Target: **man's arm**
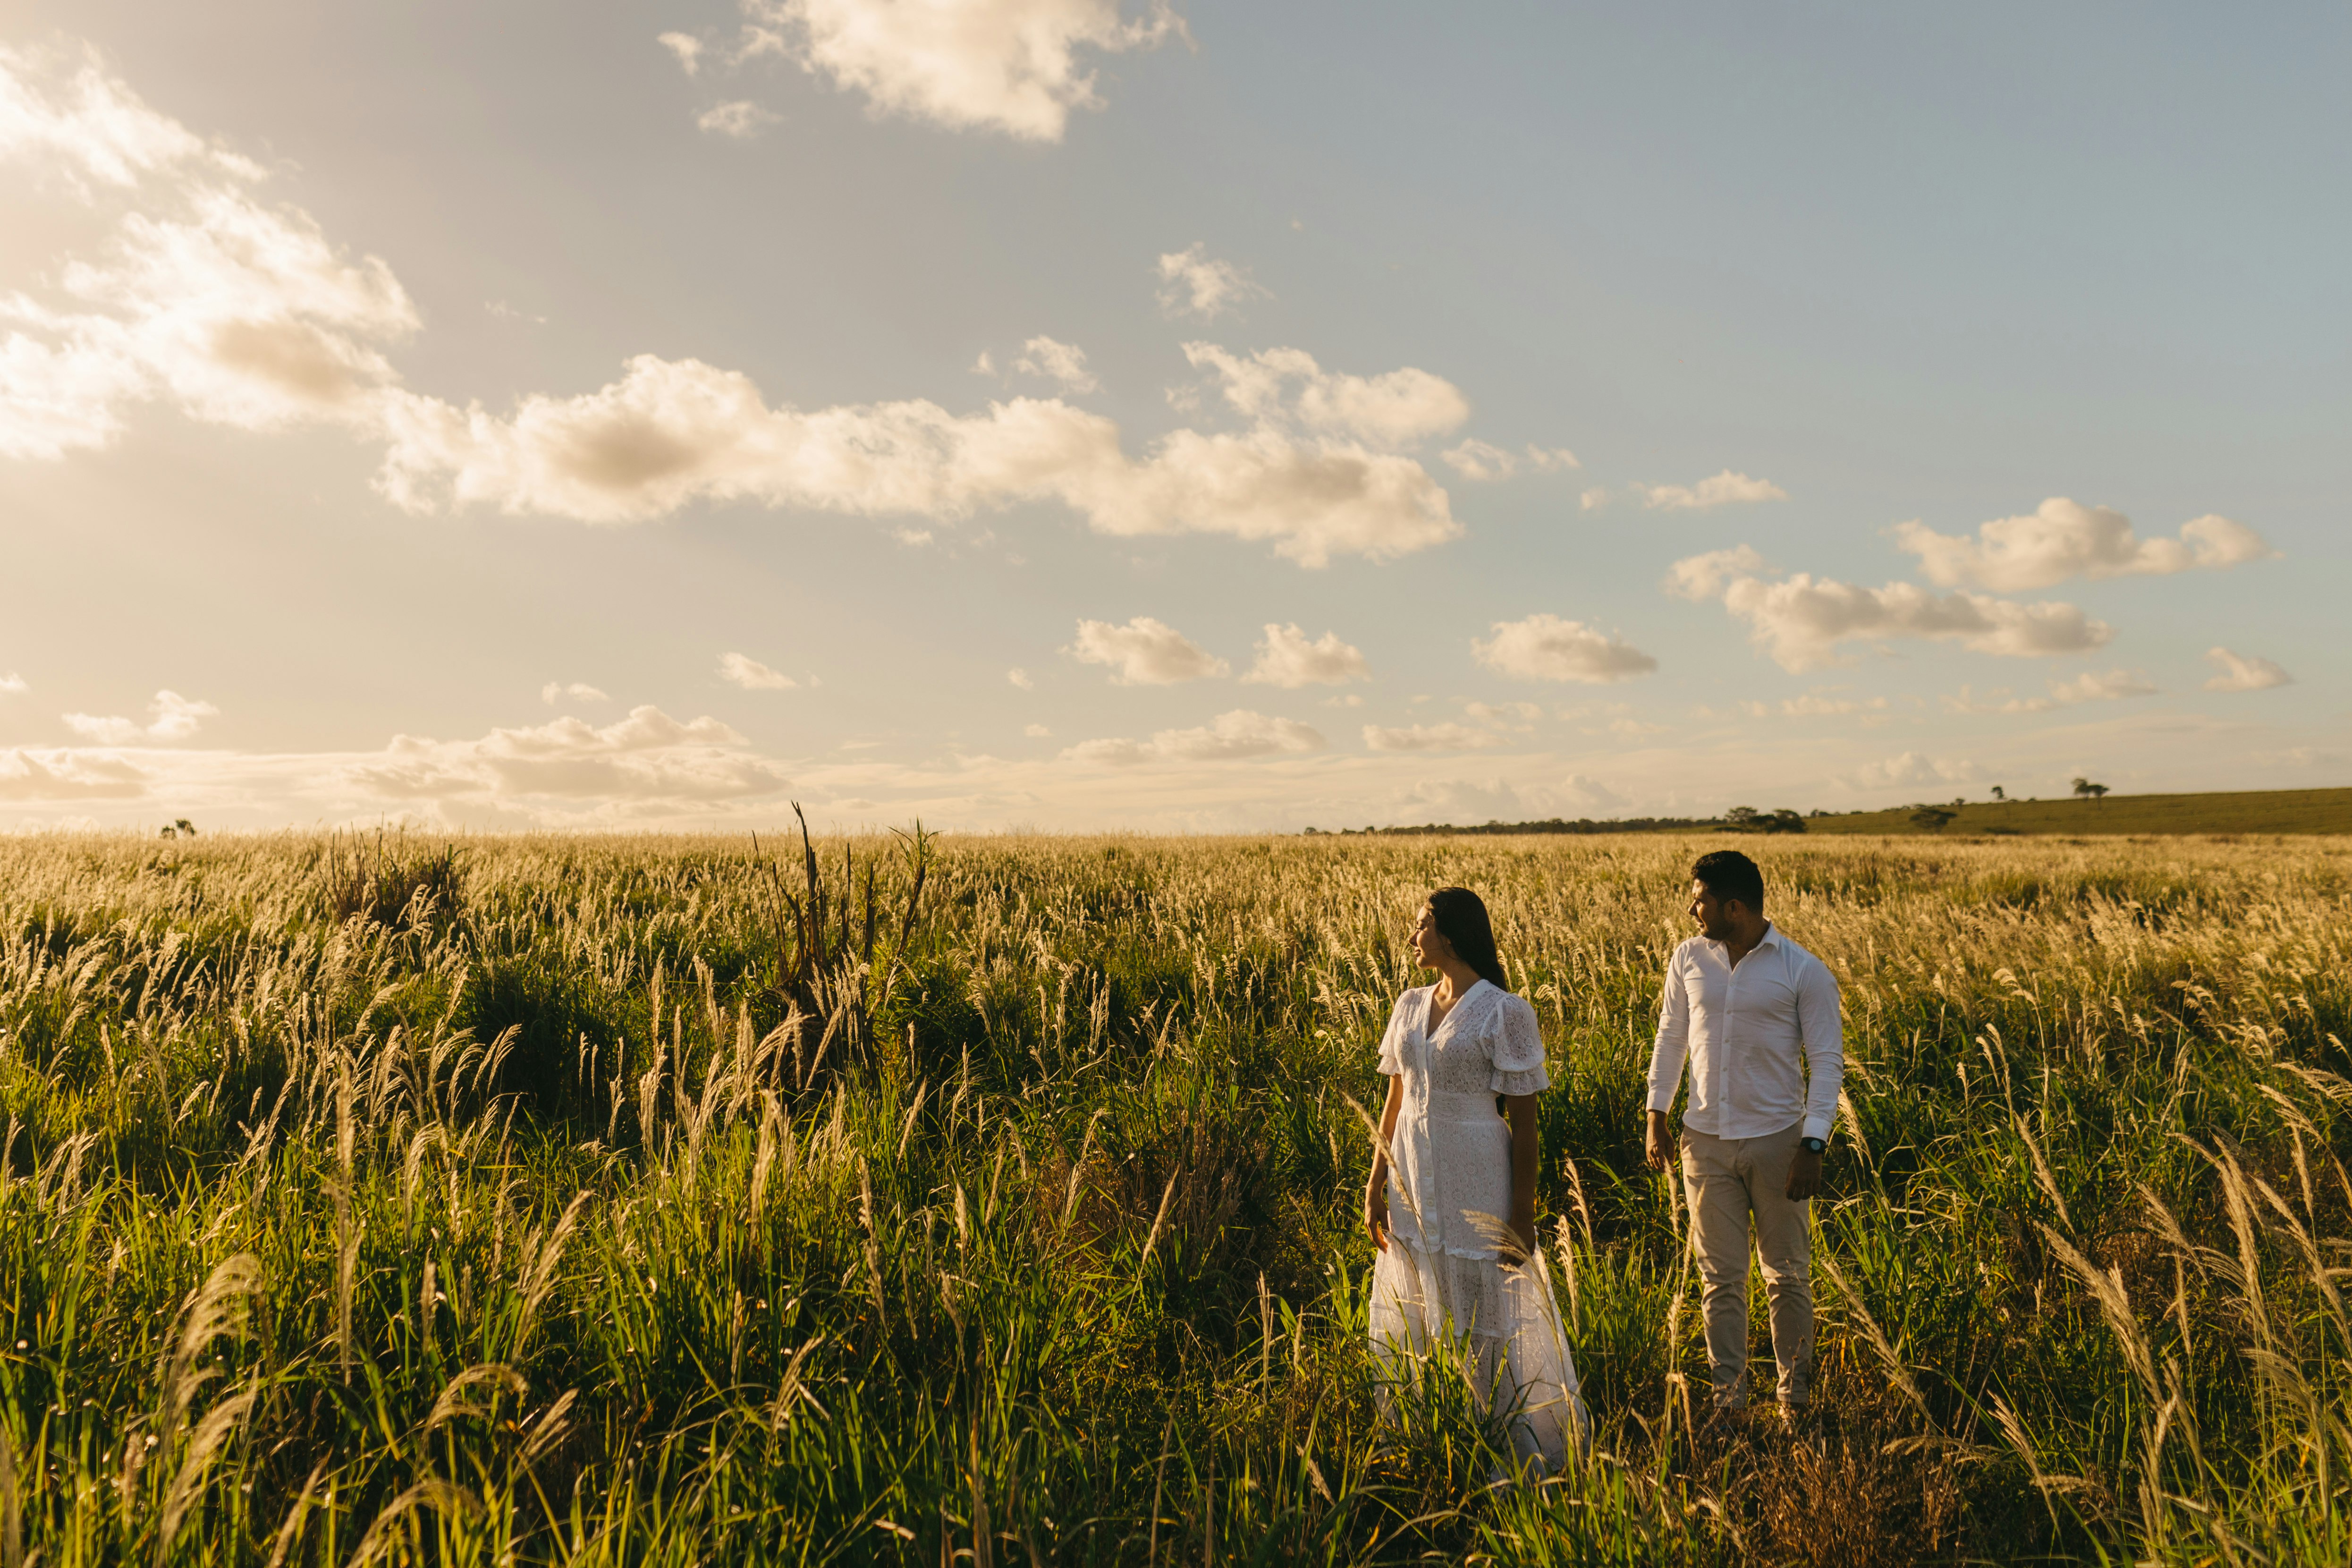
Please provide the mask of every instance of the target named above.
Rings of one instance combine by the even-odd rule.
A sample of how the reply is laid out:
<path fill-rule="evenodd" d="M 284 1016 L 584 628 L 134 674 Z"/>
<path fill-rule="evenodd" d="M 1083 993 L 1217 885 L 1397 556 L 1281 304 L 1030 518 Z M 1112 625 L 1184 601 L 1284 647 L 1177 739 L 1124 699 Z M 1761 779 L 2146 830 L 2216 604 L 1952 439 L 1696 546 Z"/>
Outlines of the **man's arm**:
<path fill-rule="evenodd" d="M 1801 1042 L 1808 1068 L 1808 1091 L 1801 1137 L 1826 1142 L 1835 1121 L 1843 1079 L 1843 1037 L 1839 994 L 1833 978 L 1817 960 L 1803 964 L 1798 983 L 1798 1016 Z M 1804 1200 L 1815 1195 L 1821 1189 L 1822 1154 L 1800 1148 L 1792 1160 L 1786 1190 L 1790 1200 Z"/>
<path fill-rule="evenodd" d="M 1653 1168 L 1666 1169 L 1672 1162 L 1675 1145 L 1667 1121 L 1683 1075 L 1688 1040 L 1688 999 L 1681 971 L 1683 951 L 1678 947 L 1669 961 L 1663 987 L 1659 1022 L 1647 1077 L 1645 1155 Z"/>

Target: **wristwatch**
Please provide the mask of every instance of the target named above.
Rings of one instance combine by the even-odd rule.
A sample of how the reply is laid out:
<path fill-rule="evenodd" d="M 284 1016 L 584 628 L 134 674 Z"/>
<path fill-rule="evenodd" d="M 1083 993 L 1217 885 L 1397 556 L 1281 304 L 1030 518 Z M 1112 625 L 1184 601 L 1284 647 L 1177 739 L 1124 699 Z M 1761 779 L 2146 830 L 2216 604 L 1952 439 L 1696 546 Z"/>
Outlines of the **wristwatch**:
<path fill-rule="evenodd" d="M 1817 1155 L 1825 1152 L 1826 1143 L 1822 1139 L 1808 1136 L 1801 1138 L 1799 1146 L 1804 1152 Z"/>

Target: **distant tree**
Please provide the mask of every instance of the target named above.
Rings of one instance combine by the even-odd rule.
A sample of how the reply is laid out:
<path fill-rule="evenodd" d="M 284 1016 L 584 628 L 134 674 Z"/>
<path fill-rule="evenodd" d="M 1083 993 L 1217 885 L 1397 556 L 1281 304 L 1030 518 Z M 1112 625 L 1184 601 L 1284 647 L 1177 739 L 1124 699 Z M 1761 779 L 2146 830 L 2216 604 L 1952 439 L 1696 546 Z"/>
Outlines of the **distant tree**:
<path fill-rule="evenodd" d="M 1737 832 L 1757 832 L 1769 831 L 1767 819 L 1756 808 L 1747 805 L 1737 805 L 1726 812 L 1723 819 L 1726 828 Z"/>
<path fill-rule="evenodd" d="M 1997 802 L 2006 801 L 2007 797 L 2002 787 L 1997 784 L 1990 788 L 1991 798 Z"/>
<path fill-rule="evenodd" d="M 1804 817 L 1791 808 L 1777 808 L 1765 824 L 1764 830 L 1768 833 L 1803 833 L 1808 830 Z"/>
<path fill-rule="evenodd" d="M 1949 807 L 1923 804 L 1914 808 L 1908 817 L 1915 826 L 1928 832 L 1940 832 L 1956 817 L 1957 813 Z"/>
<path fill-rule="evenodd" d="M 2072 781 L 2072 789 L 2074 796 L 2094 800 L 2103 797 L 2108 792 L 2109 786 L 2078 776 Z"/>

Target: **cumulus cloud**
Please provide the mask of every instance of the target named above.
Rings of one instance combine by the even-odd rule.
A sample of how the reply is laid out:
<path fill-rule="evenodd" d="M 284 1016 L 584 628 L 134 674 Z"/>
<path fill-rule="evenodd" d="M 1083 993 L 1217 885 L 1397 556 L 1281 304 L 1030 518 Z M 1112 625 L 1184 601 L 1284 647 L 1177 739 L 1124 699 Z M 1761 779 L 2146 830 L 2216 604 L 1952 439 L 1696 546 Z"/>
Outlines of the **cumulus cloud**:
<path fill-rule="evenodd" d="M 1643 507 L 1657 510 L 1707 510 L 1728 504 L 1758 502 L 1788 499 L 1784 490 L 1769 481 L 1727 469 L 1691 485 L 1675 484 L 1655 485 L 1635 484 L 1630 487 L 1641 498 Z"/>
<path fill-rule="evenodd" d="M 2239 654 L 2225 647 L 2216 647 L 2208 650 L 2206 658 L 2220 667 L 2222 672 L 2204 682 L 2207 689 L 2224 691 L 2247 691 L 2274 688 L 2292 683 L 2294 678 L 2273 660 L 2258 656 Z"/>
<path fill-rule="evenodd" d="M 1014 363 L 1016 371 L 1056 382 L 1070 393 L 1085 394 L 1099 389 L 1098 380 L 1087 367 L 1084 350 L 1042 335 L 1026 340 L 1022 357 Z"/>
<path fill-rule="evenodd" d="M 1546 448 L 1530 443 L 1525 447 L 1523 456 L 1474 437 L 1441 453 L 1441 458 L 1465 479 L 1474 482 L 1489 482 L 1509 478 L 1524 465 L 1535 472 L 1551 472 L 1581 468 L 1580 460 L 1567 448 Z"/>
<path fill-rule="evenodd" d="M 1853 777 L 1853 785 L 1868 791 L 1901 786 L 1972 782 L 1982 774 L 1977 764 L 1962 760 L 1931 757 L 1909 750 L 1894 757 L 1864 765 Z"/>
<path fill-rule="evenodd" d="M 383 752 L 352 760 L 337 769 L 341 784 L 378 799 L 419 802 L 476 799 L 489 802 L 538 799 L 572 802 L 704 804 L 774 795 L 789 783 L 772 763 L 748 752 L 742 735 L 709 716 L 681 723 L 651 705 L 635 708 L 625 719 L 600 729 L 569 715 L 532 728 L 494 729 L 480 740 L 446 742 L 398 735 Z"/>
<path fill-rule="evenodd" d="M 1494 623 L 1492 638 L 1473 642 L 1473 651 L 1482 664 L 1517 679 L 1607 684 L 1651 673 L 1657 668 L 1656 659 L 1623 642 L 1621 637 L 1575 621 L 1566 621 L 1549 614 L 1536 614 L 1518 621 Z"/>
<path fill-rule="evenodd" d="M 1524 731 L 1531 728 L 1532 722 L 1543 716 L 1540 706 L 1533 702 L 1517 701 L 1491 704 L 1481 701 L 1471 701 L 1465 704 L 1464 711 L 1470 717 L 1493 725 L 1507 727 Z"/>
<path fill-rule="evenodd" d="M 1133 22 L 1121 18 L 1117 0 L 745 0 L 745 54 L 780 52 L 837 87 L 862 94 L 873 109 L 955 130 L 991 131 L 1034 142 L 1060 142 L 1072 110 L 1103 108 L 1081 49 L 1108 54 L 1154 47 L 1186 31 L 1166 0 L 1153 0 Z"/>
<path fill-rule="evenodd" d="M 203 719 L 216 716 L 220 710 L 209 702 L 189 700 L 171 689 L 160 689 L 150 705 L 152 721 L 144 725 L 126 718 L 74 712 L 62 715 L 65 723 L 79 735 L 107 745 L 127 745 L 142 740 L 165 743 L 186 739 L 197 733 Z"/>
<path fill-rule="evenodd" d="M 1417 724 L 1401 727 L 1363 726 L 1362 736 L 1368 748 L 1377 752 L 1412 752 L 1481 749 L 1500 744 L 1502 740 L 1491 731 L 1474 728 L 1455 722 L 1448 721 L 1430 725 Z"/>
<path fill-rule="evenodd" d="M 1750 547 L 1743 545 L 1687 557 L 1673 563 L 1663 584 L 1671 595 L 1703 603 L 1718 597 L 1732 580 L 1762 573 L 1767 567 L 1763 558 Z"/>
<path fill-rule="evenodd" d="M 1563 792 L 1576 804 L 1589 808 L 1613 811 L 1622 810 L 1632 804 L 1629 800 L 1598 781 L 1582 774 L 1571 773 L 1563 782 Z"/>
<path fill-rule="evenodd" d="M 924 400 L 803 411 L 768 406 L 749 377 L 703 363 L 644 355 L 631 361 L 623 380 L 576 398 L 528 397 L 506 418 L 400 392 L 386 399 L 384 420 L 391 444 L 378 483 L 394 502 L 414 510 L 485 502 L 507 510 L 616 523 L 658 517 L 697 500 L 753 499 L 769 505 L 873 516 L 910 514 L 945 521 L 1025 500 L 1057 499 L 1113 537 L 1212 531 L 1262 542 L 1305 566 L 1324 566 L 1335 553 L 1387 560 L 1457 536 L 1445 493 L 1412 458 L 1307 441 L 1265 425 L 1238 435 L 1175 430 L 1140 461 L 1124 454 L 1114 422 L 1054 399 L 1016 398 L 962 417 Z"/>
<path fill-rule="evenodd" d="M 1881 714 L 1889 708 L 1888 700 L 1883 697 L 1864 700 L 1832 697 L 1815 692 L 1780 700 L 1778 704 L 1749 700 L 1739 702 L 1740 709 L 1753 717 L 1816 717 Z"/>
<path fill-rule="evenodd" d="M 565 699 L 583 702 L 597 702 L 609 700 L 607 694 L 593 686 L 580 682 L 564 683 L 551 681 L 543 685 L 541 694 L 543 704 L 553 705 Z"/>
<path fill-rule="evenodd" d="M 266 206 L 252 195 L 259 169 L 211 149 L 93 66 L 68 80 L 24 55 L 0 57 L 0 155 L 45 160 L 95 189 L 124 185 L 130 203 L 99 260 L 68 260 L 56 271 L 63 304 L 6 296 L 0 318 L 16 323 L 0 342 L 0 457 L 49 458 L 113 439 L 131 402 L 169 396 L 195 418 L 265 430 L 303 422 L 339 424 L 386 445 L 377 488 L 412 511 L 476 504 L 593 522 L 643 521 L 702 500 L 944 522 L 1028 500 L 1058 500 L 1103 534 L 1128 537 L 1206 531 L 1261 542 L 1308 567 L 1345 553 L 1388 560 L 1458 536 L 1444 491 L 1415 459 L 1336 437 L 1341 430 L 1409 424 L 1420 373 L 1336 379 L 1301 394 L 1298 415 L 1226 435 L 1176 430 L 1139 458 L 1122 450 L 1117 425 L 1055 399 L 1016 399 L 961 416 L 922 399 L 814 410 L 769 406 L 748 377 L 698 362 L 636 357 L 618 382 L 580 396 L 526 395 L 505 416 L 404 389 L 382 350 L 416 329 L 416 310 L 382 260 L 347 258 L 299 208 Z"/>
<path fill-rule="evenodd" d="M 1163 308 L 1172 314 L 1187 314 L 1210 321 L 1249 300 L 1271 297 L 1269 291 L 1251 279 L 1244 269 L 1224 260 L 1210 258 L 1202 243 L 1196 243 L 1182 251 L 1160 255 L 1156 268 L 1162 285 L 1158 297 Z"/>
<path fill-rule="evenodd" d="M 717 668 L 720 679 L 746 690 L 785 689 L 796 688 L 799 683 L 788 675 L 739 652 L 730 651 L 721 656 Z"/>
<path fill-rule="evenodd" d="M 1804 671 L 1839 662 L 1839 646 L 1848 641 L 1946 640 L 1976 651 L 2015 657 L 2038 657 L 2087 651 L 2105 645 L 2113 630 L 2068 603 L 2021 604 L 1961 591 L 1939 596 L 1908 583 L 1869 588 L 1798 574 L 1780 582 L 1766 582 L 1733 552 L 1719 552 L 1678 562 L 1667 576 L 1668 590 L 1694 598 L 1720 597 L 1732 616 L 1748 625 L 1753 639 L 1787 670 Z"/>
<path fill-rule="evenodd" d="M 698 128 L 708 133 L 721 135 L 737 140 L 750 140 L 767 125 L 778 122 L 779 115 L 751 100 L 730 100 L 715 105 L 698 116 L 696 121 Z"/>
<path fill-rule="evenodd" d="M 2000 591 L 2037 590 L 2078 575 L 2092 578 L 2145 574 L 2168 574 L 2194 569 L 2217 569 L 2273 557 L 2278 554 L 2252 528 L 2219 515 L 2201 516 L 2183 525 L 2179 539 L 2138 538 L 2127 516 L 2105 507 L 2085 507 L 2063 497 L 2045 500 L 2034 513 L 1986 522 L 1974 536 L 1940 534 L 1914 520 L 1891 530 L 1900 548 L 1919 556 L 1922 574 L 1939 586 L 1970 585 Z"/>
<path fill-rule="evenodd" d="M 346 259 L 299 209 L 268 206 L 253 194 L 263 172 L 249 162 L 215 150 L 152 109 L 89 57 L 68 78 L 55 57 L 0 50 L 0 159 L 22 159 L 82 182 L 83 195 L 119 210 L 100 258 L 68 260 L 55 271 L 58 299 L 47 304 L 21 293 L 0 300 L 0 317 L 13 323 L 0 345 L 0 457 L 54 459 L 71 450 L 104 446 L 121 429 L 126 405 L 167 396 L 197 419 L 261 430 L 313 420 L 366 426 L 375 393 L 394 378 L 379 345 L 403 338 L 418 325 L 415 307 L 380 258 Z"/>
<path fill-rule="evenodd" d="M 1307 351 L 1276 347 L 1243 357 L 1209 342 L 1185 343 L 1185 356 L 1197 368 L 1210 369 L 1219 379 L 1225 401 L 1239 414 L 1256 421 L 1291 421 L 1319 433 L 1389 447 L 1403 447 L 1457 427 L 1471 413 L 1467 400 L 1453 383 L 1410 366 L 1370 377 L 1324 371 Z"/>
<path fill-rule="evenodd" d="M 1240 709 L 1218 716 L 1209 725 L 1189 729 L 1160 731 L 1146 742 L 1119 738 L 1084 742 L 1061 753 L 1067 760 L 1130 767 L 1158 762 L 1214 762 L 1242 760 L 1281 753 L 1307 753 L 1326 750 L 1328 743 L 1320 732 L 1303 723 Z"/>
<path fill-rule="evenodd" d="M 28 689 L 28 685 L 21 676 L 13 671 L 4 676 L 0 676 L 0 695 L 21 694 Z"/>
<path fill-rule="evenodd" d="M 659 35 L 656 41 L 672 54 L 687 76 L 694 78 L 698 72 L 705 46 L 700 39 L 683 32 L 670 31 Z"/>
<path fill-rule="evenodd" d="M 1009 684 L 1020 689 L 1025 690 L 1034 689 L 1034 680 L 1024 669 L 1016 667 L 1009 669 L 1006 674 Z"/>
<path fill-rule="evenodd" d="M 64 749 L 13 748 L 0 751 L 0 800 L 23 801 L 139 798 L 146 793 L 151 776 L 147 771 L 118 756 Z"/>
<path fill-rule="evenodd" d="M 1024 726 L 1023 733 L 1025 737 L 1034 739 L 1049 737 L 1052 731 L 1050 728 L 1041 723 L 1032 723 Z"/>
<path fill-rule="evenodd" d="M 1369 668 L 1361 652 L 1328 630 L 1319 639 L 1309 640 L 1298 625 L 1265 624 L 1264 637 L 1256 645 L 1256 659 L 1251 669 L 1242 677 L 1243 681 L 1294 689 L 1310 685 L 1336 685 L 1370 679 Z"/>
<path fill-rule="evenodd" d="M 2006 689 L 1997 689 L 1979 700 L 1969 687 L 1964 686 L 1957 697 L 1946 697 L 1943 703 L 1948 711 L 1975 714 L 2011 714 L 2041 713 L 2092 701 L 2116 700 L 2156 694 L 2158 689 L 2133 672 L 2118 669 L 2106 672 L 2087 671 L 2072 680 L 2052 680 L 2047 696 L 2012 697 Z"/>
<path fill-rule="evenodd" d="M 1087 619 L 1078 620 L 1075 642 L 1063 650 L 1083 663 L 1114 667 L 1113 682 L 1123 685 L 1169 685 L 1227 673 L 1229 666 L 1177 630 L 1151 616 L 1136 616 L 1124 626 Z"/>

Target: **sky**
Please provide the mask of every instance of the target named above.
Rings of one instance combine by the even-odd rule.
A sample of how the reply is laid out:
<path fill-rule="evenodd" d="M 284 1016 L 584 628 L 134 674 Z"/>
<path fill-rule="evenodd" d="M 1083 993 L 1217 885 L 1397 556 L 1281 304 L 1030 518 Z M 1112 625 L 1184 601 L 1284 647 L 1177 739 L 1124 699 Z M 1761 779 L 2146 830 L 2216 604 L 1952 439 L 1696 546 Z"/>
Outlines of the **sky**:
<path fill-rule="evenodd" d="M 2343 6 L 1218 4 L 1213 0 L 475 0 L 384 7 L 0 1 L 0 827 L 746 829 L 807 814 L 819 826 L 1196 832 L 1824 808 L 2064 794 L 2078 775 L 2125 792 L 2352 785 L 2352 687 L 2342 648 L 2352 479 L 2351 98 L 2340 90 L 2352 20 Z"/>

